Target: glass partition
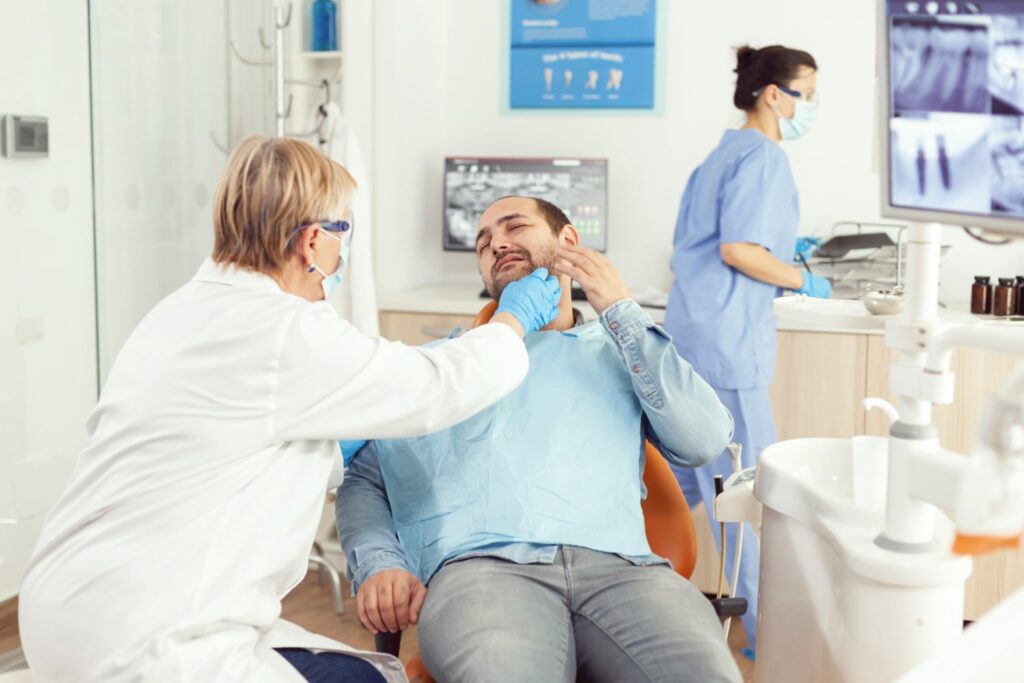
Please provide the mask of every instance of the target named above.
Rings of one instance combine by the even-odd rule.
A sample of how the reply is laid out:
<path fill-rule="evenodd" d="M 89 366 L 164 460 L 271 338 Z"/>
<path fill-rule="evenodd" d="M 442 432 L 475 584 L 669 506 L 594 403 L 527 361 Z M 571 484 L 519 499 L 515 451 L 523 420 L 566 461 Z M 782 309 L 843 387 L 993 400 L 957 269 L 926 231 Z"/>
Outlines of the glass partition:
<path fill-rule="evenodd" d="M 190 278 L 212 247 L 211 200 L 226 155 L 212 141 L 216 139 L 227 145 L 228 101 L 227 3 L 207 0 L 93 0 L 90 5 L 92 118 L 93 124 L 98 351 L 100 383 L 105 379 L 124 340 L 151 307 Z"/>

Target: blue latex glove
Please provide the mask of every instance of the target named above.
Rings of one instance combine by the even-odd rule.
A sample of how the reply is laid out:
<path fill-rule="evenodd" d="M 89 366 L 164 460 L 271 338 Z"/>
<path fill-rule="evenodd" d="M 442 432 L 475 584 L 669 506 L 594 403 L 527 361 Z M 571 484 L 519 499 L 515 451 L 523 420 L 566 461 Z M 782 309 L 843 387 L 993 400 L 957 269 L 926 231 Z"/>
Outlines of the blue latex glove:
<path fill-rule="evenodd" d="M 508 284 L 503 291 L 495 314 L 508 313 L 514 316 L 523 328 L 527 335 L 545 326 L 554 320 L 558 315 L 561 296 L 561 288 L 556 277 L 549 275 L 546 268 L 538 268 L 528 276 Z"/>
<path fill-rule="evenodd" d="M 341 450 L 344 464 L 347 467 L 355 455 L 367 442 L 364 440 L 356 440 L 348 441 L 344 440 L 339 442 L 339 446 Z"/>
<path fill-rule="evenodd" d="M 820 276 L 813 275 L 812 273 L 803 271 L 803 286 L 799 289 L 794 291 L 798 294 L 802 294 L 816 298 L 827 299 L 831 297 L 832 291 L 832 285 L 828 279 Z"/>
<path fill-rule="evenodd" d="M 805 259 L 810 259 L 821 245 L 820 239 L 809 236 L 803 236 L 797 238 L 795 249 L 795 253 L 797 257 L 801 256 Z"/>

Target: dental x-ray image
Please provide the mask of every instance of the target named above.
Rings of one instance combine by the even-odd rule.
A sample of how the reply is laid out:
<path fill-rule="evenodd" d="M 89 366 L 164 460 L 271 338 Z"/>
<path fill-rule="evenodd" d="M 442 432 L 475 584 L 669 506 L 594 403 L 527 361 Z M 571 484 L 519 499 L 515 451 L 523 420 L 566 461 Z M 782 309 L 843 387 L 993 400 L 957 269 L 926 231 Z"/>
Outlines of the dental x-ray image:
<path fill-rule="evenodd" d="M 992 199 L 992 210 L 1024 217 L 1024 117 L 997 116 L 993 118 L 991 137 L 991 161 L 993 168 Z"/>
<path fill-rule="evenodd" d="M 504 172 L 485 165 L 471 165 L 462 170 L 449 170 L 446 174 L 446 211 L 447 229 L 445 237 L 445 247 L 474 249 L 479 219 L 488 206 L 500 197 L 511 195 L 539 197 L 552 202 L 557 206 L 566 206 L 572 178 L 568 172 L 556 173 L 547 172 L 527 173 Z"/>
<path fill-rule="evenodd" d="M 891 121 L 892 186 L 891 193 L 893 205 L 974 213 L 989 213 L 992 197 L 991 181 L 990 118 L 959 114 L 929 114 L 916 117 L 897 117 Z"/>
<path fill-rule="evenodd" d="M 992 43 L 990 65 L 990 83 L 993 113 L 1020 115 L 1024 114 L 1024 15 L 993 16 L 991 29 Z"/>
<path fill-rule="evenodd" d="M 930 111 L 976 113 L 990 112 L 991 100 L 989 92 L 989 60 L 990 42 L 987 22 L 980 18 L 975 21 L 965 17 L 954 20 L 940 17 L 931 19 L 919 18 L 896 18 L 892 27 L 891 80 L 895 109 L 900 112 L 926 112 Z"/>
<path fill-rule="evenodd" d="M 446 250 L 474 250 L 480 216 L 493 201 L 504 196 L 513 195 L 535 197 L 547 200 L 564 210 L 578 231 L 583 245 L 602 251 L 606 248 L 607 178 L 607 160 L 598 159 L 449 158 L 445 162 L 445 221 L 443 245 Z"/>

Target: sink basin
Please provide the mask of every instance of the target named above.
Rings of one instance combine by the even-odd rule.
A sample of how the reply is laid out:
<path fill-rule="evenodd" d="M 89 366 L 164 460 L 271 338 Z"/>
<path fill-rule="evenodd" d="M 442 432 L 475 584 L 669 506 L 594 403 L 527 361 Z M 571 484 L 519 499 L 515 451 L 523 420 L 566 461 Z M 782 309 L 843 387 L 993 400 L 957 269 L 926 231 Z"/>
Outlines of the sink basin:
<path fill-rule="evenodd" d="M 877 437 L 859 437 L 852 439 L 809 438 L 778 442 L 761 452 L 754 485 L 754 497 L 764 505 L 762 515 L 757 658 L 754 678 L 761 683 L 816 683 L 820 681 L 891 681 L 957 640 L 962 627 L 964 583 L 972 565 L 969 559 L 948 554 L 948 544 L 929 553 L 903 553 L 885 549 L 874 542 L 884 528 L 884 502 L 887 440 Z"/>
<path fill-rule="evenodd" d="M 877 496 L 872 496 L 874 503 L 868 506 L 859 491 L 855 491 L 855 466 L 857 475 L 863 474 L 861 464 L 853 459 L 854 442 L 848 439 L 824 438 L 809 438 L 780 442 L 764 450 L 760 458 L 754 492 L 756 497 L 767 506 L 813 527 L 822 518 L 856 526 L 880 526 L 882 512 Z M 874 489 L 884 491 L 885 468 L 877 468 L 877 463 L 870 463 L 875 473 L 876 481 L 865 482 Z M 862 476 L 856 479 L 859 484 Z"/>

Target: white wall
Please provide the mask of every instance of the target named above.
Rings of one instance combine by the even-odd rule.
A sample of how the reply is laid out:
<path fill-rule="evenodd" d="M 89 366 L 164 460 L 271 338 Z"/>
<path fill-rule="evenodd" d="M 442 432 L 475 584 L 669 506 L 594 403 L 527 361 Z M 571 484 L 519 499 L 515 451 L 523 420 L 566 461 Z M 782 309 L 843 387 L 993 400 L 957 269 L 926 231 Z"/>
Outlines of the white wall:
<path fill-rule="evenodd" d="M 86 4 L 77 0 L 0 0 L 0 113 L 49 116 L 50 156 L 46 159 L 0 159 L 0 331 L 0 601 L 14 594 L 45 514 L 63 488 L 76 454 L 85 441 L 84 423 L 96 399 L 96 358 L 93 286 L 93 245 L 89 117 L 88 40 Z"/>
<path fill-rule="evenodd" d="M 823 107 L 817 128 L 804 140 L 786 144 L 801 194 L 803 232 L 825 234 L 836 221 L 879 219 L 879 186 L 874 149 L 875 3 L 871 0 L 839 3 L 810 0 L 720 0 L 704 3 L 663 0 L 659 3 L 663 65 L 663 111 L 651 114 L 528 114 L 501 111 L 506 96 L 501 64 L 508 49 L 507 3 L 496 0 L 446 0 L 420 4 L 401 0 L 378 0 L 375 6 L 375 105 L 377 268 L 380 290 L 389 292 L 435 281 L 476 278 L 473 255 L 441 253 L 442 160 L 445 155 L 544 156 L 594 156 L 610 158 L 610 232 L 608 254 L 632 287 L 668 286 L 672 278 L 667 266 L 679 197 L 689 174 L 717 142 L 724 129 L 739 124 L 742 116 L 731 106 L 734 61 L 731 47 L 747 42 L 760 46 L 777 42 L 810 51 L 819 63 Z M 973 271 L 1009 274 L 1024 269 L 1024 242 L 1007 249 L 986 248 L 951 230 L 945 237 L 954 247 L 947 258 L 943 295 L 948 301 L 965 300 Z"/>

